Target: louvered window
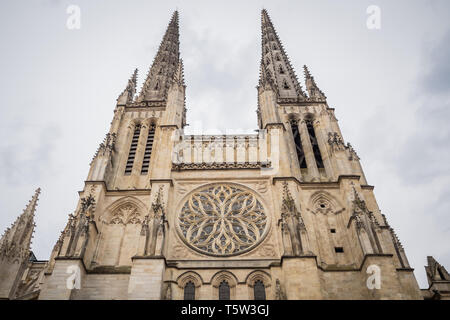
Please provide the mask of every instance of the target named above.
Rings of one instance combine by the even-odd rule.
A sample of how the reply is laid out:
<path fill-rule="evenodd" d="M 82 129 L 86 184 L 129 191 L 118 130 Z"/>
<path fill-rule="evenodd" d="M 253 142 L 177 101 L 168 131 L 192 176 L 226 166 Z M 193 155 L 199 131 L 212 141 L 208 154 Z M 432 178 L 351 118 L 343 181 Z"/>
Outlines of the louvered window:
<path fill-rule="evenodd" d="M 138 142 L 140 134 L 141 129 L 140 125 L 136 125 L 133 136 L 127 161 L 125 171 L 125 175 L 129 175 L 131 174 L 135 158 L 138 145 Z"/>
<path fill-rule="evenodd" d="M 306 122 L 308 132 L 313 150 L 314 155 L 316 162 L 318 168 L 324 168 L 324 166 L 320 150 L 315 133 L 315 132 L 311 118 L 310 120 L 309 118 Z"/>
<path fill-rule="evenodd" d="M 151 124 L 147 138 L 143 161 L 142 165 L 141 174 L 148 174 L 153 144 L 154 140 L 155 130 L 155 126 Z"/>
<path fill-rule="evenodd" d="M 305 156 L 302 145 L 301 141 L 300 134 L 297 123 L 296 121 L 291 121 L 291 128 L 294 140 L 297 155 L 300 167 L 301 168 L 307 168 Z"/>

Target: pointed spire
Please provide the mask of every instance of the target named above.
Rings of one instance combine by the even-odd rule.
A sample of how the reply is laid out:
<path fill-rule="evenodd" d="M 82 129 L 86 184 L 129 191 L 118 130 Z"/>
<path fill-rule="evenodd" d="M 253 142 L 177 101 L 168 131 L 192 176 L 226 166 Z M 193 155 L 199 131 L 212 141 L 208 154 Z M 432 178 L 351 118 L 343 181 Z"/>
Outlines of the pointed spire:
<path fill-rule="evenodd" d="M 167 92 L 179 67 L 179 24 L 178 11 L 175 11 L 168 26 L 155 58 L 144 83 L 141 91 L 137 100 L 138 102 L 155 101 L 165 101 L 167 97 Z"/>
<path fill-rule="evenodd" d="M 325 101 L 326 97 L 324 93 L 319 89 L 315 81 L 313 76 L 310 73 L 306 65 L 304 65 L 304 70 L 305 78 L 306 88 L 308 92 L 309 98 L 315 101 Z"/>
<path fill-rule="evenodd" d="M 14 257 L 29 258 L 31 241 L 35 226 L 34 219 L 35 212 L 41 188 L 38 188 L 21 215 L 16 220 L 5 232 L 0 240 L 0 258 L 7 257 Z"/>
<path fill-rule="evenodd" d="M 432 256 L 428 256 L 427 258 L 427 262 L 428 264 L 425 268 L 429 284 L 431 285 L 432 282 L 437 281 L 450 281 L 450 276 L 445 267 L 438 263 Z"/>
<path fill-rule="evenodd" d="M 127 87 L 125 89 L 118 98 L 117 101 L 117 105 L 126 105 L 133 102 L 134 97 L 136 93 L 137 79 L 138 69 L 136 68 L 133 74 L 129 80 L 128 81 Z"/>
<path fill-rule="evenodd" d="M 269 86 L 277 92 L 278 98 L 283 99 L 302 101 L 306 101 L 306 94 L 304 93 L 281 43 L 268 14 L 267 10 L 263 9 L 261 15 L 262 43 L 262 55 L 260 73 L 259 87 L 261 88 Z"/>

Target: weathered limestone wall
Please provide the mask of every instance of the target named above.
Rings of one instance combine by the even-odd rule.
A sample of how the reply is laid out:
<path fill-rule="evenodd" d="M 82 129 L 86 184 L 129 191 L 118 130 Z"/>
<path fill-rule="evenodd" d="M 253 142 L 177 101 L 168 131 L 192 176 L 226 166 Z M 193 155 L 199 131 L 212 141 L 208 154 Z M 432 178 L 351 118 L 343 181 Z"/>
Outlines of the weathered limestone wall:
<path fill-rule="evenodd" d="M 6 299 L 10 298 L 10 295 L 17 282 L 18 274 L 20 277 L 20 273 L 22 266 L 18 260 L 6 261 L 0 260 L 0 299 Z"/>
<path fill-rule="evenodd" d="M 162 289 L 164 269 L 165 269 L 164 259 L 152 258 L 154 259 L 133 259 L 133 265 L 131 271 L 128 287 L 128 299 L 139 300 L 145 299 L 146 300 L 158 300 L 162 298 Z"/>
<path fill-rule="evenodd" d="M 129 274 L 87 274 L 83 279 L 81 289 L 74 292 L 71 299 L 78 300 L 126 300 L 128 297 L 128 288 L 130 276 Z"/>
<path fill-rule="evenodd" d="M 67 284 L 67 280 L 72 274 L 75 279 L 74 271 L 75 273 L 75 269 L 79 270 L 79 274 L 81 285 L 86 274 L 85 267 L 80 259 L 57 259 L 53 270 L 52 274 L 47 276 L 44 283 L 39 296 L 39 300 L 69 300 L 73 298 L 73 293 L 76 289 L 70 289 Z"/>

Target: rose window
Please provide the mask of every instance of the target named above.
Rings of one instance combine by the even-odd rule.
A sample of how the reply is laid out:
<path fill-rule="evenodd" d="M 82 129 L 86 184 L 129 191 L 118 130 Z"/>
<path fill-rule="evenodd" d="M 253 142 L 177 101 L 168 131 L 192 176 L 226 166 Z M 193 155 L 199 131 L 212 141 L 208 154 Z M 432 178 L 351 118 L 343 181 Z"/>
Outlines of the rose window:
<path fill-rule="evenodd" d="M 204 253 L 223 256 L 241 253 L 250 249 L 260 242 L 264 236 L 268 225 L 268 220 L 261 203 L 252 192 L 245 190 L 241 187 L 230 185 L 210 185 L 192 193 L 185 202 L 178 216 L 178 229 L 187 244 L 199 251 Z"/>

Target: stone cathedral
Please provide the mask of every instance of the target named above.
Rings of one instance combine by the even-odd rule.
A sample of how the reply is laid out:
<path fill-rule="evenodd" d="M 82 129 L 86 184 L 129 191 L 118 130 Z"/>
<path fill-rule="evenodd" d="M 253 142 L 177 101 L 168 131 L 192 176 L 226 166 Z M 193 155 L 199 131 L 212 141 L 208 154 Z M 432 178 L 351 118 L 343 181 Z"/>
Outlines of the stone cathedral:
<path fill-rule="evenodd" d="M 185 135 L 182 129 L 186 126 L 185 86 L 179 48 L 179 31 L 178 12 L 174 13 L 141 90 L 137 93 L 137 71 L 131 76 L 124 91 L 119 95 L 109 131 L 93 157 L 83 190 L 79 192 L 79 201 L 54 247 L 48 261 L 37 260 L 30 249 L 39 189 L 24 211 L 0 239 L 0 299 L 232 299 L 442 299 L 450 296 L 450 276 L 444 267 L 430 256 L 426 268 L 430 288 L 420 290 L 401 243 L 377 205 L 371 185 L 366 180 L 357 154 L 349 143 L 345 144 L 333 109 L 306 66 L 304 72 L 306 91 L 302 88 L 266 10 L 261 13 L 262 55 L 257 93 L 257 133 L 248 135 Z"/>

